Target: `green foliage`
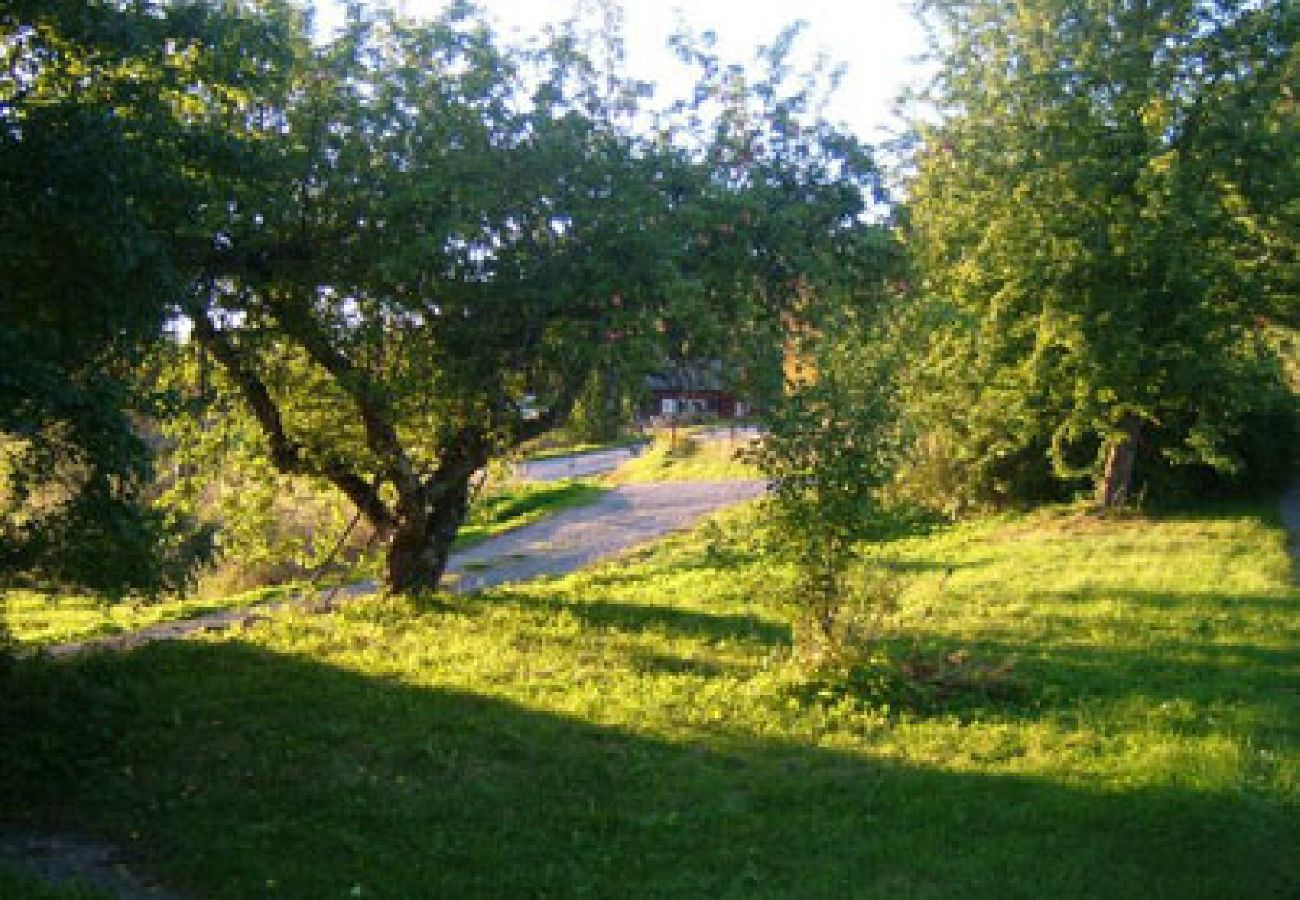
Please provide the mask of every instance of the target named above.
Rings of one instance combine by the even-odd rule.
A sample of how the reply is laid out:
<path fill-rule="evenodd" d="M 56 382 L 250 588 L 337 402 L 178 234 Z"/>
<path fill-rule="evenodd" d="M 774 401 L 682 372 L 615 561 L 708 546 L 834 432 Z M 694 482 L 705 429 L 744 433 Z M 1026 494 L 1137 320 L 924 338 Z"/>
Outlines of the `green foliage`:
<path fill-rule="evenodd" d="M 684 40 L 681 47 L 704 73 L 694 102 L 665 113 L 666 132 L 647 136 L 632 126 L 641 87 L 621 76 L 614 19 L 594 47 L 570 25 L 527 53 L 505 48 L 472 9 L 458 4 L 427 25 L 355 8 L 343 34 L 319 52 L 307 52 L 301 35 L 286 43 L 296 90 L 270 77 L 253 99 L 262 115 L 241 122 L 258 140 L 236 169 L 215 172 L 226 198 L 206 219 L 215 248 L 185 305 L 197 339 L 227 373 L 222 389 L 238 392 L 260 429 L 267 457 L 279 472 L 328 480 L 353 502 L 388 549 L 387 584 L 398 591 L 435 587 L 467 507 L 470 478 L 493 457 L 565 421 L 585 390 L 584 420 L 604 437 L 613 432 L 623 389 L 656 357 L 671 332 L 708 347 L 719 326 L 772 352 L 783 311 L 821 282 L 845 281 L 859 263 L 859 216 L 876 175 L 864 148 L 816 121 L 808 88 L 787 88 L 789 36 L 764 56 L 762 77 L 752 79 Z"/>
<path fill-rule="evenodd" d="M 915 405 L 934 452 L 942 453 L 963 504 L 1001 504 L 1052 497 L 1092 479 L 1105 502 L 1131 492 L 1128 471 L 1136 460 L 1136 485 L 1175 467 L 1199 467 L 1232 476 L 1243 469 L 1240 437 L 1276 410 L 1276 364 L 1258 338 L 1263 314 L 1294 315 L 1295 191 L 1300 131 L 1292 94 L 1299 22 L 1290 3 L 1202 4 L 1174 0 L 1110 3 L 1076 0 L 1015 4 L 965 0 L 921 4 L 936 28 L 940 74 L 931 97 L 943 121 L 925 129 L 910 194 L 910 248 L 935 329 L 925 377 L 915 392 Z"/>
<path fill-rule="evenodd" d="M 596 368 L 590 377 L 588 383 L 575 402 L 574 407 L 564 427 L 575 443 L 599 445 L 619 441 L 629 433 L 636 416 L 636 403 L 641 391 L 638 378 L 621 376 L 619 371 L 609 366 Z"/>
<path fill-rule="evenodd" d="M 263 432 L 237 398 L 223 371 L 194 343 L 167 343 L 153 351 L 141 378 L 147 390 L 163 398 L 151 423 L 158 436 L 160 470 L 158 505 L 176 515 L 204 522 L 214 537 L 214 565 L 200 571 L 199 591 L 208 597 L 320 576 L 352 578 L 375 574 L 374 533 L 368 524 L 357 520 L 354 508 L 323 479 L 281 474 L 271 465 Z"/>
<path fill-rule="evenodd" d="M 470 480 L 492 457 L 565 421 L 580 398 L 588 430 L 610 437 L 629 385 L 666 350 L 712 350 L 729 342 L 770 359 L 785 310 L 822 283 L 849 283 L 863 238 L 860 214 L 877 178 L 866 149 L 816 118 L 821 75 L 801 83 L 787 63 L 794 32 L 764 51 L 754 72 L 720 63 L 708 41 L 681 36 L 677 49 L 701 74 L 690 101 L 660 103 L 661 133 L 644 133 L 653 90 L 624 76 L 618 10 L 606 5 L 599 29 L 563 23 L 541 44 L 523 49 L 503 46 L 473 6 L 457 3 L 426 24 L 353 5 L 341 34 L 316 46 L 305 9 L 276 0 L 243 4 L 22 2 L 5 9 L 4 72 L 0 83 L 7 323 L 3 379 L 9 513 L 2 537 L 5 570 L 121 583 L 173 586 L 157 564 L 183 553 L 154 554 L 165 520 L 144 502 L 149 475 L 141 425 L 122 414 L 135 405 L 125 373 L 166 324 L 199 344 L 224 373 L 189 398 L 200 448 L 173 448 L 184 471 L 237 395 L 248 408 L 239 450 L 260 451 L 271 467 L 240 466 L 223 476 L 255 512 L 223 516 L 227 535 L 267 528 L 286 484 L 268 472 L 326 482 L 353 503 L 388 553 L 386 580 L 400 591 L 434 587 L 468 506 Z M 287 546 L 284 534 L 266 536 L 267 556 L 311 557 L 315 545 Z M 193 365 L 183 350 L 160 365 Z"/>
<path fill-rule="evenodd" d="M 325 616 L 289 616 L 234 635 L 155 645 L 131 654 L 19 666 L 14 689 L 0 698 L 0 808 L 128 846 L 137 865 L 187 893 L 219 900 L 364 896 L 718 898 L 970 897 L 1145 898 L 1177 900 L 1288 896 L 1300 876 L 1295 855 L 1300 700 L 1293 690 L 1298 596 L 1282 531 L 1268 509 L 1206 506 L 1167 517 L 1090 518 L 1068 508 L 947 528 L 887 545 L 890 569 L 909 576 L 898 610 L 901 628 L 881 649 L 900 661 L 958 656 L 998 667 L 1013 658 L 1022 690 L 1007 696 L 982 684 L 952 695 L 907 680 L 818 692 L 790 659 L 790 627 L 774 584 L 785 576 L 752 542 L 755 512 L 731 512 L 707 532 L 680 534 L 619 561 L 568 576 L 445 601 L 439 608 L 374 597 Z"/>
<path fill-rule="evenodd" d="M 204 137 L 184 120 L 176 104 L 202 81 L 213 93 L 228 85 L 229 68 L 200 66 L 219 34 L 239 18 L 210 9 L 142 4 L 18 2 L 0 12 L 3 52 L 0 68 L 0 230 L 6 251 L 0 258 L 0 318 L 6 324 L 0 336 L 0 577 L 6 582 L 80 587 L 109 593 L 167 590 L 181 585 L 203 541 L 189 539 L 180 524 L 148 507 L 149 453 L 132 412 L 147 404 L 128 387 L 127 369 L 158 334 L 184 283 L 177 256 L 194 192 L 185 158 Z M 171 48 L 192 47 L 192 56 Z"/>
<path fill-rule="evenodd" d="M 899 586 L 891 579 L 854 572 L 860 541 L 879 536 L 888 519 L 882 501 L 882 491 L 893 479 L 901 452 L 894 384 L 897 362 L 887 344 L 886 328 L 838 335 L 839 342 L 820 355 L 813 380 L 788 385 L 786 398 L 764 411 L 764 440 L 748 455 L 771 483 L 767 506 L 768 547 L 775 558 L 792 561 L 797 573 L 791 597 L 800 652 L 813 663 L 838 664 L 859 653 L 875 636 L 876 626 L 890 610 Z"/>

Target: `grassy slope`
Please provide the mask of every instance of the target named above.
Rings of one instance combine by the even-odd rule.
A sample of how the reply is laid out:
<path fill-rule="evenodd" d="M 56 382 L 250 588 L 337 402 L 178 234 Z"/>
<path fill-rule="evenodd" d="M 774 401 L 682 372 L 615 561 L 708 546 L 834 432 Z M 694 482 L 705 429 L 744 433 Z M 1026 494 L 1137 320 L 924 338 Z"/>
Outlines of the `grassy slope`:
<path fill-rule="evenodd" d="M 742 444 L 725 440 L 700 441 L 687 436 L 680 439 L 678 449 L 671 448 L 666 440 L 657 441 L 636 457 L 624 463 L 604 477 L 605 483 L 616 484 L 671 481 L 713 481 L 760 478 L 761 474 L 751 466 L 734 459 L 735 450 Z"/>
<path fill-rule="evenodd" d="M 458 535 L 456 547 L 465 548 L 486 539 L 535 522 L 560 511 L 589 503 L 596 499 L 604 490 L 598 486 L 584 481 L 559 481 L 543 483 L 518 483 L 499 486 L 476 501 L 465 524 Z"/>
<path fill-rule="evenodd" d="M 905 598 L 906 646 L 964 648 L 993 662 L 1016 654 L 1021 691 L 1008 700 L 966 695 L 940 702 L 869 689 L 865 696 L 809 691 L 787 664 L 788 630 L 771 602 L 781 576 L 744 549 L 742 516 L 637 553 L 622 564 L 417 610 L 392 600 L 362 603 L 330 616 L 279 621 L 231 638 L 152 646 L 127 657 L 20 668 L 0 719 L 0 809 L 134 844 L 174 883 L 211 898 L 446 897 L 992 897 L 1250 898 L 1295 896 L 1300 887 L 1297 822 L 1297 606 L 1282 535 L 1273 523 L 1248 510 L 1147 521 L 1095 522 L 1059 514 L 953 529 L 891 546 L 893 566 L 916 577 Z"/>
<path fill-rule="evenodd" d="M 302 588 L 304 584 L 292 584 L 212 598 L 166 599 L 156 603 L 132 602 L 109 604 L 90 597 L 56 596 L 27 591 L 0 592 L 0 617 L 18 640 L 27 645 L 44 645 L 79 640 L 134 630 L 163 621 L 191 618 L 226 609 L 243 607 L 286 596 Z M 557 482 L 542 484 L 507 485 L 492 490 L 477 500 L 457 539 L 457 548 L 469 547 L 488 538 L 531 523 L 559 511 L 593 501 L 603 490 L 598 486 L 580 482 Z"/>

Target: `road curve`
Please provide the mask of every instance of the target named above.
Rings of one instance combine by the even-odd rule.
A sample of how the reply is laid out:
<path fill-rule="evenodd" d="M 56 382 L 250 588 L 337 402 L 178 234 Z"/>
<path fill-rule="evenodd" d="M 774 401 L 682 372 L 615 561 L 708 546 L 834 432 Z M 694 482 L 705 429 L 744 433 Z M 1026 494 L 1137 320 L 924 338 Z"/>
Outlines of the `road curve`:
<path fill-rule="evenodd" d="M 609 491 L 590 504 L 560 512 L 541 521 L 510 532 L 454 555 L 447 571 L 456 578 L 451 590 L 467 592 L 508 582 L 520 581 L 544 575 L 562 574 L 632 546 L 687 527 L 714 510 L 759 496 L 764 490 L 764 481 L 743 481 L 648 483 L 623 485 Z"/>
<path fill-rule="evenodd" d="M 644 442 L 628 446 L 523 462 L 515 466 L 515 475 L 522 480 L 548 482 L 571 478 L 587 477 L 611 471 L 643 451 L 648 444 Z"/>

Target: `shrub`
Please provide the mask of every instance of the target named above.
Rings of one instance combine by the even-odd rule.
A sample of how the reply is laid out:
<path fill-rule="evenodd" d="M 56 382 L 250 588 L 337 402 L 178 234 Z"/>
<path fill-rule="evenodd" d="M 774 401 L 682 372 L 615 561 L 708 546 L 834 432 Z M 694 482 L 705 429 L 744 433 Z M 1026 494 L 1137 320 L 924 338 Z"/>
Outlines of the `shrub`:
<path fill-rule="evenodd" d="M 899 456 L 899 437 L 893 399 L 890 358 L 869 340 L 836 348 L 822 358 L 816 380 L 792 386 L 783 400 L 766 412 L 766 439 L 749 457 L 773 481 L 768 500 L 767 532 L 770 552 L 793 564 L 794 580 L 789 588 L 797 654 L 814 667 L 842 663 L 863 651 L 864 642 L 872 641 L 898 593 L 895 580 L 859 563 L 859 542 L 880 536 L 889 518 L 881 500 L 882 489 L 893 479 Z"/>

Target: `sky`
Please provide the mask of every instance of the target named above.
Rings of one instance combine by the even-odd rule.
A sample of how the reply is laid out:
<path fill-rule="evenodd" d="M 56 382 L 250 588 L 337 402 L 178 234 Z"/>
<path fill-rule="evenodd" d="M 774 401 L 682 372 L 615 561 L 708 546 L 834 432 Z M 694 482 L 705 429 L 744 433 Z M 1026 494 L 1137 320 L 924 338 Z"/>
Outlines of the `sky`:
<path fill-rule="evenodd" d="M 624 0 L 629 73 L 671 88 L 682 83 L 682 71 L 665 44 L 679 13 L 696 32 L 711 29 L 717 33 L 719 54 L 727 61 L 749 62 L 754 48 L 766 43 L 794 19 L 804 19 L 808 25 L 801 42 L 810 57 L 821 51 L 847 67 L 839 93 L 826 113 L 830 119 L 846 124 L 866 141 L 880 142 L 899 126 L 891 110 L 901 90 L 921 77 L 923 69 L 916 60 L 924 48 L 923 31 L 911 16 L 908 0 L 703 0 L 675 3 L 669 0 Z M 570 14 L 574 0 L 480 0 L 505 35 L 523 38 Z M 446 5 L 442 0 L 398 0 L 397 7 L 408 15 L 419 17 L 435 15 Z M 342 17 L 338 0 L 321 0 L 319 27 L 328 28 Z"/>

